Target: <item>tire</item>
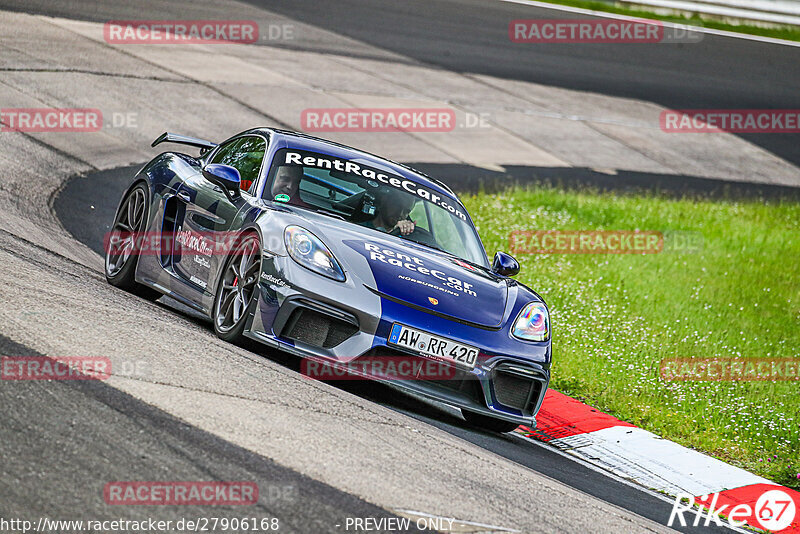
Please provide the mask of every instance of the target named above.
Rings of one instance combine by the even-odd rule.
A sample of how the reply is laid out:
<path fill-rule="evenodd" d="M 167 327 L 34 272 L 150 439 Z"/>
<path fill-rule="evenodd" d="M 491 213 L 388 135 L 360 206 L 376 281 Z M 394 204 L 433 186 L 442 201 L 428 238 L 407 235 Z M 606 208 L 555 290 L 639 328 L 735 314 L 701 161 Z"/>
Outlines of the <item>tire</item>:
<path fill-rule="evenodd" d="M 516 429 L 519 425 L 519 424 L 487 416 L 466 410 L 462 409 L 462 414 L 465 420 L 471 425 L 488 431 L 502 433 L 510 432 Z"/>
<path fill-rule="evenodd" d="M 135 282 L 135 272 L 139 256 L 135 251 L 135 236 L 145 231 L 146 223 L 149 212 L 149 192 L 147 186 L 143 183 L 138 183 L 125 197 L 115 217 L 109 240 L 105 247 L 104 273 L 109 284 L 151 301 L 157 300 L 161 296 L 160 292 Z"/>
<path fill-rule="evenodd" d="M 256 300 L 261 269 L 261 252 L 258 234 L 250 233 L 242 237 L 226 260 L 220 281 L 218 285 L 212 310 L 212 319 L 215 332 L 220 339 L 242 346 L 251 347 L 256 344 L 242 335 L 249 314 Z"/>

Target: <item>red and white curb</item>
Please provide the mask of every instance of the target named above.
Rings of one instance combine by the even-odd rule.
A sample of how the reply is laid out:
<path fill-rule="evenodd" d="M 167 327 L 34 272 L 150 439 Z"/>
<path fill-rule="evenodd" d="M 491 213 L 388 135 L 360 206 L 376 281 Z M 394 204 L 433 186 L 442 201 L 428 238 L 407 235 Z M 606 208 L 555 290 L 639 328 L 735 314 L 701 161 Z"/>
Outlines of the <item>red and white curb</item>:
<path fill-rule="evenodd" d="M 768 530 L 755 516 L 757 501 L 763 508 L 764 503 L 758 499 L 768 490 L 781 490 L 794 500 L 795 517 L 791 525 L 775 532 L 800 534 L 800 493 L 696 451 L 682 446 L 595 409 L 575 399 L 552 390 L 548 390 L 537 418 L 537 429 L 521 426 L 516 432 L 527 438 L 544 442 L 580 459 L 644 486 L 674 496 L 687 494 L 695 497 L 695 501 L 708 507 L 714 500 L 714 510 L 726 505 L 725 511 L 729 511 L 739 504 L 748 505 L 753 514 L 737 517 L 753 527 Z"/>

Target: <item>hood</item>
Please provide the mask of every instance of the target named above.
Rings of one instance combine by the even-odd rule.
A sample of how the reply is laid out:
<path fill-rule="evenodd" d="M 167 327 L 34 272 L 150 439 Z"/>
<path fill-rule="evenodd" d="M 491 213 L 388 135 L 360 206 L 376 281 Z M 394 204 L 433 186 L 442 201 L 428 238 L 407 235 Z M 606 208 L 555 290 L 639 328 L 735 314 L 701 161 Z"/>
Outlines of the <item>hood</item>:
<path fill-rule="evenodd" d="M 497 327 L 502 323 L 508 295 L 508 287 L 505 281 L 467 263 L 421 246 L 414 246 L 370 237 L 363 239 L 347 239 L 341 243 L 362 255 L 366 259 L 374 281 L 374 289 L 388 297 L 466 322 L 488 327 Z"/>
<path fill-rule="evenodd" d="M 510 289 L 505 278 L 441 252 L 398 238 L 322 215 L 303 211 L 306 222 L 298 222 L 323 240 L 340 262 L 347 274 L 383 296 L 460 321 L 490 328 L 502 325 Z"/>

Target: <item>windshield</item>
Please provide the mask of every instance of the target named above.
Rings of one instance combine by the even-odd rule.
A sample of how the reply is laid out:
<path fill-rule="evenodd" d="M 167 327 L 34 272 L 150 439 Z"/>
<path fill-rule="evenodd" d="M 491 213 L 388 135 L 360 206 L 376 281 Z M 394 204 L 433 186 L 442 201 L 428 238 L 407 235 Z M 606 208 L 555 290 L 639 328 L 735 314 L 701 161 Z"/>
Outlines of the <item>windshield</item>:
<path fill-rule="evenodd" d="M 276 153 L 264 193 L 267 199 L 321 212 L 361 226 L 404 238 L 448 253 L 486 268 L 487 260 L 478 236 L 463 207 L 453 199 L 412 181 L 362 163 L 317 153 L 283 148 Z"/>

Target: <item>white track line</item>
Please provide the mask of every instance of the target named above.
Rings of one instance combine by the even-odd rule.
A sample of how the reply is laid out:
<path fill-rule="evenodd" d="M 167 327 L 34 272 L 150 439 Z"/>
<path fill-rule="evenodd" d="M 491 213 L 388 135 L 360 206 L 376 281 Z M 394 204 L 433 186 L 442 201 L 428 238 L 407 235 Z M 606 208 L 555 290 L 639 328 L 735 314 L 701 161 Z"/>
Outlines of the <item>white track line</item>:
<path fill-rule="evenodd" d="M 686 29 L 700 33 L 767 43 L 795 47 L 800 47 L 800 42 L 786 40 L 715 29 L 701 27 L 683 24 L 678 24 L 665 21 L 656 21 L 666 27 Z M 518 4 L 559 11 L 587 15 L 597 17 L 629 21 L 636 21 L 641 22 L 646 19 L 619 14 L 598 11 L 531 0 L 499 0 L 503 2 Z"/>
<path fill-rule="evenodd" d="M 498 532 L 520 533 L 519 530 L 476 522 L 456 519 L 451 517 L 439 516 L 427 513 L 398 508 L 390 510 L 391 511 L 398 515 L 411 515 L 420 518 L 443 520 L 452 520 L 453 523 L 456 523 L 455 527 L 461 527 L 465 526 L 472 527 L 477 527 L 493 533 Z M 451 530 L 449 531 L 442 531 L 445 532 L 458 532 L 455 530 Z"/>
<path fill-rule="evenodd" d="M 533 438 L 528 437 L 517 432 L 509 434 L 512 436 L 557 454 L 569 460 L 579 464 L 591 470 L 599 473 L 611 479 L 654 497 L 671 505 L 675 503 L 675 498 L 655 490 L 629 478 L 623 477 L 605 468 L 580 457 L 565 452 L 546 443 L 541 442 Z M 723 528 L 742 534 L 753 534 L 753 530 L 747 530 L 743 528 L 730 525 L 726 522 L 723 522 Z M 709 515 L 706 510 L 701 511 L 701 518 L 705 519 Z M 693 508 L 697 509 L 698 505 Z"/>

